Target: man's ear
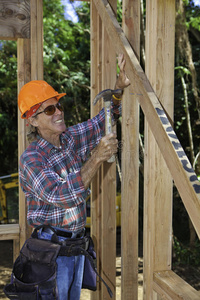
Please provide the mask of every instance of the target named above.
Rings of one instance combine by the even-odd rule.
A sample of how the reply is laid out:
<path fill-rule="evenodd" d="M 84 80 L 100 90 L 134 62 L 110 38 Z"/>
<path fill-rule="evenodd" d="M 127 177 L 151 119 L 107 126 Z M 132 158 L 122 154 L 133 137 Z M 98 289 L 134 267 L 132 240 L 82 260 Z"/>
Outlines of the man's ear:
<path fill-rule="evenodd" d="M 27 120 L 29 124 L 35 127 L 38 127 L 38 123 L 36 118 L 32 117 L 29 117 Z"/>

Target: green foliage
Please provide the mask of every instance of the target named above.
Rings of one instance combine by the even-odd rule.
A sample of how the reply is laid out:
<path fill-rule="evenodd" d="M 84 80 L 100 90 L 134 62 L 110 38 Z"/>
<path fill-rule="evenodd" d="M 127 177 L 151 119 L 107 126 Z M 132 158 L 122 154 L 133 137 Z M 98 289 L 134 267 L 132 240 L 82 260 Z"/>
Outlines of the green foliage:
<path fill-rule="evenodd" d="M 120 25 L 122 22 L 122 0 L 117 0 L 117 19 Z"/>
<path fill-rule="evenodd" d="M 13 41 L 1 42 L 0 61 L 0 137 L 1 135 L 0 144 L 0 150 L 1 164 L 0 175 L 9 174 L 6 172 L 17 172 L 17 108 L 16 100 L 17 96 L 17 55 L 16 42 Z"/>
<path fill-rule="evenodd" d="M 199 150 L 200 137 L 199 132 L 199 124 L 197 123 L 198 117 L 197 107 L 193 93 L 193 89 L 189 67 L 184 60 L 181 60 L 178 49 L 176 47 L 175 72 L 175 91 L 174 112 L 175 112 L 174 119 L 174 123 L 176 132 L 179 139 L 189 158 L 189 139 L 187 131 L 184 95 L 180 77 L 184 76 L 187 88 L 190 115 L 194 146 L 195 156 Z M 199 7 L 195 7 L 194 2 L 188 0 L 184 2 L 186 15 L 185 24 L 188 30 L 189 39 L 192 49 L 192 57 L 196 71 L 197 77 L 197 86 L 200 87 L 200 78 L 198 75 L 200 72 L 200 45 L 198 40 L 195 35 L 195 34 L 199 35 L 200 29 L 200 11 Z"/>
<path fill-rule="evenodd" d="M 200 10 L 198 6 L 195 6 L 194 2 L 193 1 L 185 0 L 183 1 L 186 7 L 186 24 L 188 28 L 192 27 L 197 30 L 200 31 Z"/>
<path fill-rule="evenodd" d="M 176 133 L 187 155 L 190 160 L 190 151 L 189 136 L 187 126 L 186 111 L 183 87 L 181 82 L 181 78 L 184 78 L 188 101 L 194 148 L 194 156 L 199 152 L 200 137 L 199 132 L 199 125 L 197 121 L 199 117 L 197 110 L 197 104 L 193 92 L 191 68 L 185 56 L 189 55 L 189 51 L 183 50 L 184 55 L 181 55 L 176 44 L 175 69 L 175 75 L 174 92 L 175 96 L 174 101 L 174 125 Z M 177 192 L 173 199 L 173 203 L 174 207 L 173 212 L 173 228 L 175 237 L 174 242 L 175 262 L 179 264 L 183 263 L 197 265 L 200 263 L 199 256 L 200 253 L 199 242 L 197 242 L 196 246 L 191 248 L 187 245 L 190 243 L 190 233 L 188 215 Z M 199 8 L 195 7 L 193 1 L 184 1 L 185 9 L 185 19 L 182 18 L 181 30 L 186 26 L 188 32 L 188 36 L 192 51 L 192 57 L 190 57 L 193 61 L 196 70 L 197 78 L 197 87 L 199 90 L 200 83 L 200 79 L 198 75 L 200 71 L 200 47 L 198 39 L 200 19 Z M 180 38 L 184 41 L 184 31 L 180 30 L 179 34 L 181 34 Z"/>
<path fill-rule="evenodd" d="M 44 17 L 43 21 L 44 27 L 44 79 L 56 89 L 60 92 L 66 92 L 67 94 L 64 100 L 66 125 L 69 126 L 75 123 L 85 120 L 89 118 L 89 111 L 90 95 L 89 91 L 90 81 L 90 37 L 89 6 L 86 2 L 77 8 L 77 12 L 79 15 L 79 22 L 75 24 L 69 20 L 65 20 L 64 15 L 64 10 L 59 1 L 53 1 L 53 8 L 52 3 L 46 0 L 44 2 Z M 50 10 L 52 13 L 48 14 Z"/>
<path fill-rule="evenodd" d="M 173 246 L 174 254 L 174 264 L 177 265 L 182 264 L 180 265 L 187 264 L 185 265 L 199 266 L 200 264 L 200 241 L 198 240 L 196 240 L 196 242 L 195 247 L 192 248 L 188 246 L 186 246 L 182 243 L 175 237 L 174 238 L 174 242 Z"/>
<path fill-rule="evenodd" d="M 178 66 L 174 68 L 176 69 L 174 70 L 178 70 L 179 72 L 177 74 L 178 79 L 179 78 L 183 76 L 184 75 L 190 75 L 190 70 L 189 72 L 188 68 L 182 66 Z"/>

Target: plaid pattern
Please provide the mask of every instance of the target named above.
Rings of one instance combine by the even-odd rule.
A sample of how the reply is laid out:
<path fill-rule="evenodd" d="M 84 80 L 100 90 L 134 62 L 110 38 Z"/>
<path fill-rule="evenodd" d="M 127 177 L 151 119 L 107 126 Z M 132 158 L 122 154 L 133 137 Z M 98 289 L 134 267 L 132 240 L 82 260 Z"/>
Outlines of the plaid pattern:
<path fill-rule="evenodd" d="M 38 140 L 31 143 L 21 156 L 19 170 L 20 184 L 22 189 L 25 194 L 28 209 L 27 216 L 28 223 L 34 227 L 41 224 L 48 224 L 53 226 L 62 227 L 71 231 L 75 231 L 84 227 L 86 222 L 86 206 L 85 199 L 90 194 L 90 190 L 84 188 L 80 173 L 82 165 L 88 158 L 92 149 L 94 149 L 104 134 L 104 124 L 105 118 L 104 109 L 95 117 L 87 121 L 68 128 L 65 132 L 61 134 L 61 148 L 56 147 L 38 136 Z M 115 106 L 113 111 L 118 114 L 122 110 Z"/>

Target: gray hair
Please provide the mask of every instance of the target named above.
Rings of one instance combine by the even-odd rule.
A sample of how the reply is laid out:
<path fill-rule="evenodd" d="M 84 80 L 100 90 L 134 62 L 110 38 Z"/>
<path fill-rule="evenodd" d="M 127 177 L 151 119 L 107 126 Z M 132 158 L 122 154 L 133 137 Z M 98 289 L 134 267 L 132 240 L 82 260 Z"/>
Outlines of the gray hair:
<path fill-rule="evenodd" d="M 32 126 L 34 125 L 29 124 L 26 136 L 27 136 L 28 142 L 30 143 L 37 139 L 38 132 L 37 127 Z"/>

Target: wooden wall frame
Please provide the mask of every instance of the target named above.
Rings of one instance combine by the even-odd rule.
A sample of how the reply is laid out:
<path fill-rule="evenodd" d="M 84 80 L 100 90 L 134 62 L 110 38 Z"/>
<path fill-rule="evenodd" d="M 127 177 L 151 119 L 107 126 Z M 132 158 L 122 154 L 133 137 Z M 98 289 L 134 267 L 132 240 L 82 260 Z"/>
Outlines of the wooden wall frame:
<path fill-rule="evenodd" d="M 146 61 L 146 74 L 139 64 L 140 50 L 140 0 L 123 0 L 123 24 L 121 28 L 116 19 L 117 1 L 113 0 L 109 3 L 105 0 L 91 0 L 91 101 L 102 89 L 113 88 L 116 78 L 116 56 L 123 52 L 126 60 L 126 72 L 131 82 L 131 86 L 125 90 L 122 111 L 122 138 L 123 142 L 122 163 L 122 282 L 121 300 L 138 300 L 137 268 L 138 258 L 138 193 L 139 179 L 138 175 L 139 111 L 139 104 L 144 113 L 146 121 L 145 141 L 144 226 L 144 300 L 177 299 L 199 299 L 199 293 L 184 281 L 171 270 L 172 212 L 172 179 L 173 179 L 198 235 L 200 238 L 200 184 L 176 136 L 170 123 L 173 119 L 173 92 L 175 13 L 175 0 L 147 0 Z M 31 80 L 43 79 L 43 0 L 0 0 L 0 39 L 17 40 L 18 56 L 18 92 L 23 85 Z M 116 188 L 115 177 L 116 169 L 115 164 L 104 163 L 92 183 L 92 197 L 91 201 L 92 217 L 92 231 L 97 251 L 97 264 L 101 274 L 111 287 L 116 300 L 115 266 L 116 225 L 115 214 L 115 206 Z M 14 259 L 30 232 L 26 220 L 26 205 L 24 196 L 20 189 L 19 196 L 19 225 L 0 225 L 0 239 L 14 239 Z M 18 133 L 19 157 L 27 146 L 25 121 L 18 117 Z M 104 286 L 98 284 L 97 292 L 92 294 L 92 300 L 110 299 Z M 95 107 L 91 104 L 91 116 L 95 116 L 102 107 L 102 103 L 98 103 Z"/>

